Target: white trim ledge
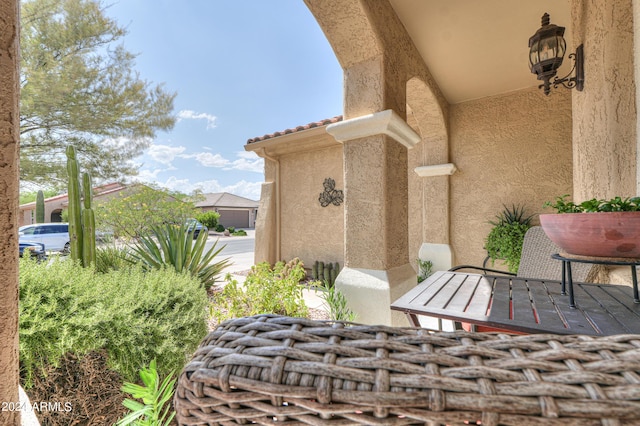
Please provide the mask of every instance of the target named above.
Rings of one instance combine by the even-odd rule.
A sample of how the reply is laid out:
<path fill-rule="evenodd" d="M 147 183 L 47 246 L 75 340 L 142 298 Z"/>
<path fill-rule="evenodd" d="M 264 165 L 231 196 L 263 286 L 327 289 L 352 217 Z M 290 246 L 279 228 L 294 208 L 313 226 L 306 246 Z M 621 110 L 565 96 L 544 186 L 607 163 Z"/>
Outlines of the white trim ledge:
<path fill-rule="evenodd" d="M 443 164 L 417 167 L 414 170 L 417 175 L 421 177 L 442 176 L 447 175 L 451 175 L 457 171 L 456 166 L 452 163 Z"/>
<path fill-rule="evenodd" d="M 348 141 L 376 135 L 384 134 L 392 138 L 409 149 L 416 145 L 421 139 L 419 135 L 397 114 L 390 109 L 368 115 L 354 118 L 331 124 L 326 127 L 327 132 L 333 136 L 339 142 L 344 142 Z"/>

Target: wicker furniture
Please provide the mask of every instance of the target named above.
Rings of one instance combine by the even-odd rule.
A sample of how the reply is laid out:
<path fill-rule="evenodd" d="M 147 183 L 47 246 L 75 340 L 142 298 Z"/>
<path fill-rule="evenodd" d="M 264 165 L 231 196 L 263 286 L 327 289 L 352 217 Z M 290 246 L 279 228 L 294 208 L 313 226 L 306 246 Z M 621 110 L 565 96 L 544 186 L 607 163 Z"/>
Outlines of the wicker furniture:
<path fill-rule="evenodd" d="M 560 248 L 551 241 L 545 233 L 541 226 L 533 226 L 525 233 L 521 255 L 520 263 L 516 274 L 494 269 L 469 265 L 460 265 L 450 269 L 450 271 L 460 271 L 466 269 L 472 269 L 477 270 L 494 275 L 497 273 L 505 275 L 514 275 L 521 278 L 532 278 L 550 280 L 561 280 L 564 272 L 562 262 L 552 259 L 553 254 L 559 253 Z M 583 263 L 572 266 L 572 277 L 574 281 L 581 282 L 594 282 L 603 267 Z"/>
<path fill-rule="evenodd" d="M 464 424 L 537 426 L 548 425 L 640 425 L 640 335 L 597 337 L 570 335 L 515 335 L 459 332 L 429 332 L 425 329 L 355 325 L 264 315 L 225 322 L 207 336 L 180 376 L 174 402 L 178 423 L 183 426 L 252 424 L 273 425 L 460 425 Z"/>

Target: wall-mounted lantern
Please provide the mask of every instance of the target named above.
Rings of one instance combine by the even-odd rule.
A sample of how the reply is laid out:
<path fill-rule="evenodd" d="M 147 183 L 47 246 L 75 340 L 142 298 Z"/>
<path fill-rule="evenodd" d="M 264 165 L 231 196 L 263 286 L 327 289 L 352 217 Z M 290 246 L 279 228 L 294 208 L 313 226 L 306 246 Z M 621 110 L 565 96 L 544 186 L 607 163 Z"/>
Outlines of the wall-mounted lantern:
<path fill-rule="evenodd" d="M 578 46 L 575 53 L 570 53 L 569 58 L 574 58 L 574 66 L 570 73 L 565 77 L 560 80 L 556 75 L 557 71 L 562 64 L 564 56 L 566 52 L 566 43 L 563 36 L 565 28 L 550 23 L 550 16 L 546 12 L 542 17 L 542 25 L 529 40 L 529 66 L 532 73 L 537 75 L 537 79 L 544 81 L 538 88 L 544 88 L 545 95 L 550 94 L 550 86 L 553 85 L 556 89 L 560 84 L 569 89 L 575 88 L 579 91 L 583 91 L 584 81 L 583 52 L 583 45 Z M 570 76 L 575 70 L 575 74 L 572 78 Z"/>

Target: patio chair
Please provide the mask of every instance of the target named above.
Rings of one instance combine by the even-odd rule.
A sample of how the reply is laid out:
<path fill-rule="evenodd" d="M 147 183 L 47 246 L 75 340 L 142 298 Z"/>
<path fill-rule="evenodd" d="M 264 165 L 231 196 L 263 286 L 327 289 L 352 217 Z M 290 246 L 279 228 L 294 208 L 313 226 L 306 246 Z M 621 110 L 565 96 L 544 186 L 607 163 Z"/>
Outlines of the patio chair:
<path fill-rule="evenodd" d="M 364 325 L 267 315 L 234 319 L 221 324 L 207 336 L 180 375 L 174 399 L 177 423 L 182 426 L 258 424 L 263 425 L 470 425 L 480 421 L 483 426 L 637 425 L 640 418 L 639 359 L 640 335 L 594 336 L 541 334 L 524 336 L 461 332 L 430 332 L 424 329 Z"/>
<path fill-rule="evenodd" d="M 554 244 L 547 236 L 544 232 L 541 226 L 533 226 L 525 233 L 519 267 L 517 273 L 512 273 L 490 268 L 468 265 L 462 265 L 451 268 L 450 271 L 456 271 L 464 269 L 473 269 L 481 271 L 484 273 L 502 274 L 526 278 L 533 278 L 551 280 L 562 280 L 562 262 L 551 258 L 552 254 L 560 253 L 561 249 Z M 602 269 L 602 265 L 598 265 L 583 263 L 575 263 L 571 266 L 573 281 L 580 282 L 594 282 Z"/>

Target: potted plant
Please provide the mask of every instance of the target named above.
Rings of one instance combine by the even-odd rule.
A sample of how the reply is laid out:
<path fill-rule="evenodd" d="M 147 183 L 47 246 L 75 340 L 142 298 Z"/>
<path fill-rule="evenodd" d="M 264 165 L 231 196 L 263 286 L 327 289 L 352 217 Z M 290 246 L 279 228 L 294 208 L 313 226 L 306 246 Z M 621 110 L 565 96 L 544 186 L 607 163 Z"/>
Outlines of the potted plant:
<path fill-rule="evenodd" d="M 640 197 L 627 198 L 615 197 L 609 200 L 591 199 L 578 204 L 567 200 L 568 195 L 557 197 L 555 203 L 547 202 L 544 206 L 556 209 L 557 214 L 540 214 L 540 220 L 543 230 L 552 241 L 568 254 L 592 257 L 640 258 Z"/>
<path fill-rule="evenodd" d="M 503 210 L 500 214 L 496 216 L 497 221 L 489 221 L 494 226 L 485 241 L 485 247 L 492 261 L 499 260 L 503 260 L 507 266 L 509 271 L 514 273 L 517 272 L 519 266 L 523 242 L 525 233 L 531 226 L 531 216 L 525 217 L 524 207 L 512 205 L 511 209 L 505 205 Z"/>

